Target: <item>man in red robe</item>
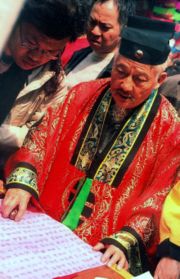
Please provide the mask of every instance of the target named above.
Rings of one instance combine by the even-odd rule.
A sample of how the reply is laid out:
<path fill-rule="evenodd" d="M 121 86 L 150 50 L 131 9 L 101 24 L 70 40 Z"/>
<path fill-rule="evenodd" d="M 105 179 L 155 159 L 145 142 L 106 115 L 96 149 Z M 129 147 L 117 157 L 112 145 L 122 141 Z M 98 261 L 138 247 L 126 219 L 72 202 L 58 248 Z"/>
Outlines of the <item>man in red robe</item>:
<path fill-rule="evenodd" d="M 115 59 L 111 79 L 98 80 L 78 85 L 71 90 L 62 106 L 56 110 L 50 110 L 42 124 L 28 138 L 25 144 L 10 160 L 7 166 L 6 194 L 2 207 L 2 213 L 4 217 L 11 217 L 11 213 L 16 207 L 17 213 L 15 220 L 20 220 L 31 197 L 35 204 L 39 204 L 43 211 L 70 228 L 81 238 L 94 246 L 95 250 L 105 250 L 101 260 L 109 265 L 117 263 L 119 267 L 128 268 L 132 274 L 137 275 L 153 266 L 153 259 L 159 239 L 158 228 L 162 204 L 176 178 L 176 172 L 180 159 L 178 145 L 178 131 L 179 126 L 176 112 L 166 98 L 159 95 L 157 90 L 166 77 L 164 64 L 169 54 L 169 40 L 173 34 L 174 24 L 136 17 L 130 17 L 127 25 L 123 30 L 120 50 Z"/>

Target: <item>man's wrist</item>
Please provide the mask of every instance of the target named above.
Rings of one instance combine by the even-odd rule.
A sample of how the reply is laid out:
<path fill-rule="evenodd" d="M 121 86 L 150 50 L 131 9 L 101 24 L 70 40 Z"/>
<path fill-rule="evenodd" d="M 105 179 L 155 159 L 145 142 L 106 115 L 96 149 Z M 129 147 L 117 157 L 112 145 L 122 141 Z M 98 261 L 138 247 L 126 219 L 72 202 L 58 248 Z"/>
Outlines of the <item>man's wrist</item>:
<path fill-rule="evenodd" d="M 37 186 L 37 174 L 35 168 L 31 165 L 27 163 L 23 162 L 21 162 L 21 163 L 17 165 L 15 170 L 13 170 L 9 176 L 6 181 L 5 187 L 6 189 L 17 188 L 24 190 L 30 193 L 34 198 L 38 199 L 39 195 L 39 192 Z"/>

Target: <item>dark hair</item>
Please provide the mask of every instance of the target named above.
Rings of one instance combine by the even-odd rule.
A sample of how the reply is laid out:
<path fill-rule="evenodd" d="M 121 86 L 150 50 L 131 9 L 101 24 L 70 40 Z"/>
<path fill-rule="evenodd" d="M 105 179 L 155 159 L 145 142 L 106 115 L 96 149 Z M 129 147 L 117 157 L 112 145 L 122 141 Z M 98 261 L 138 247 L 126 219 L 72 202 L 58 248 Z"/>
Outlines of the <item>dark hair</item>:
<path fill-rule="evenodd" d="M 56 39 L 63 39 L 69 36 L 71 41 L 75 40 L 78 36 L 84 32 L 84 28 L 86 19 L 84 18 L 85 8 L 86 10 L 85 4 L 83 4 L 82 0 L 26 0 L 25 4 L 19 17 L 19 21 L 27 22 L 33 25 L 42 33 L 51 38 Z"/>
<path fill-rule="evenodd" d="M 46 93 L 46 95 L 50 95 L 55 93 L 64 77 L 64 71 L 61 64 L 61 60 L 59 56 L 59 59 L 51 61 L 50 68 L 50 70 L 55 72 L 55 75 L 43 85 L 43 87 Z"/>
<path fill-rule="evenodd" d="M 102 3 L 100 4 L 111 1 L 116 5 L 119 12 L 119 22 L 122 26 L 123 23 L 123 25 L 127 23 L 128 17 L 130 15 L 135 15 L 136 9 L 136 1 L 134 0 L 94 0 L 92 4 L 92 8 L 96 3 Z"/>

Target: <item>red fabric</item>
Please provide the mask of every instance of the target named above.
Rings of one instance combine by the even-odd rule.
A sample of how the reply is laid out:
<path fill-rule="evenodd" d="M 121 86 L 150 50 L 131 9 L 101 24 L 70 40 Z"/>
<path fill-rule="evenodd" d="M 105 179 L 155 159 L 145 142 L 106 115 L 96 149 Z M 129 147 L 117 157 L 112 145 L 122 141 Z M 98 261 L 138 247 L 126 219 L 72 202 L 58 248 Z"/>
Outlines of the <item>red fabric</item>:
<path fill-rule="evenodd" d="M 66 65 L 74 53 L 74 52 L 86 47 L 89 46 L 89 42 L 87 40 L 86 36 L 82 36 L 84 37 L 78 37 L 76 41 L 67 43 L 67 44 L 63 53 L 61 57 L 61 61 L 63 68 Z"/>
<path fill-rule="evenodd" d="M 119 231 L 124 226 L 128 226 L 136 231 L 142 239 L 147 250 L 149 257 L 153 256 L 159 240 L 158 228 L 162 204 L 173 182 L 177 168 L 180 162 L 179 128 L 179 124 L 175 115 L 175 111 L 166 99 L 162 98 L 161 104 L 152 124 L 135 157 L 126 172 L 118 188 L 114 188 L 109 185 L 94 180 L 91 191 L 95 197 L 95 202 L 92 215 L 83 222 L 75 231 L 81 238 L 93 245 L 103 238 Z M 85 175 L 82 172 L 69 163 L 77 143 L 83 127 L 89 113 L 98 96 L 109 83 L 109 79 L 106 80 L 98 80 L 91 82 L 78 85 L 71 90 L 65 102 L 58 111 L 50 111 L 46 118 L 37 131 L 31 137 L 24 147 L 14 155 L 8 164 L 7 169 L 8 174 L 17 161 L 26 161 L 31 163 L 37 168 L 39 176 L 40 203 L 45 212 L 57 220 L 60 220 L 69 204 L 68 197 L 77 181 Z"/>

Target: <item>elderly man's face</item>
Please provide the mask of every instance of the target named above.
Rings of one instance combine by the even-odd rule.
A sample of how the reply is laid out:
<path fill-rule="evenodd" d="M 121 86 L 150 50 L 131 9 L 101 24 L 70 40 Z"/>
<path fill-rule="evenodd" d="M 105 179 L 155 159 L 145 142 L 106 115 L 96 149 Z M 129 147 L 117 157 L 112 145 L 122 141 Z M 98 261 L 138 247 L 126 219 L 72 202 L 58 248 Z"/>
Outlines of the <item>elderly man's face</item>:
<path fill-rule="evenodd" d="M 39 32 L 33 25 L 26 23 L 20 23 L 17 27 L 10 39 L 8 44 L 9 52 L 18 66 L 25 70 L 32 69 L 44 64 L 51 60 L 55 60 L 64 48 L 69 38 L 67 38 L 60 40 L 56 40 L 48 37 Z"/>
<path fill-rule="evenodd" d="M 119 43 L 120 39 L 120 25 L 118 20 L 119 14 L 117 7 L 111 0 L 104 3 L 95 3 L 91 11 L 90 16 L 88 21 L 87 36 L 89 43 L 93 50 L 100 54 L 104 54 L 109 53 L 115 50 Z"/>
<path fill-rule="evenodd" d="M 119 107 L 126 108 L 133 108 L 137 106 L 147 99 L 151 93 L 153 89 L 158 88 L 162 81 L 160 77 L 160 70 L 158 71 L 156 67 L 139 63 L 119 55 L 115 60 L 112 72 L 111 90 L 113 98 Z"/>

